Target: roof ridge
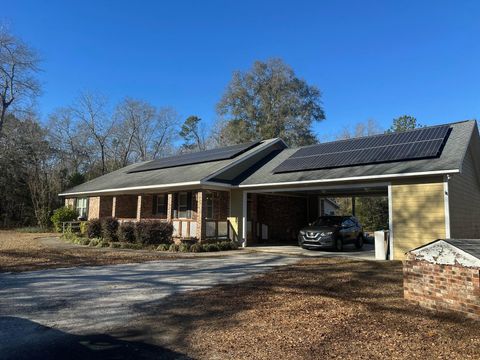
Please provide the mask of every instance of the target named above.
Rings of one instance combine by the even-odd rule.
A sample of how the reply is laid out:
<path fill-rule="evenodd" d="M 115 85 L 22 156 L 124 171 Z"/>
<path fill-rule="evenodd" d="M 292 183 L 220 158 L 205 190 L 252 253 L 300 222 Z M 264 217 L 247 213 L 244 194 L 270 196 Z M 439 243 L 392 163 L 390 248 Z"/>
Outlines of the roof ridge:
<path fill-rule="evenodd" d="M 354 137 L 347 139 L 342 139 L 330 141 L 309 145 L 292 148 L 289 149 L 296 149 L 294 150 L 302 149 L 325 144 L 329 144 L 339 142 L 344 142 L 361 139 L 367 138 L 371 138 L 381 136 L 386 136 L 401 133 L 405 133 L 417 131 L 425 129 L 435 128 L 438 127 L 457 124 L 467 122 L 476 122 L 476 120 L 465 120 L 456 122 L 440 124 L 421 127 L 420 128 L 410 129 L 400 132 L 384 133 Z"/>

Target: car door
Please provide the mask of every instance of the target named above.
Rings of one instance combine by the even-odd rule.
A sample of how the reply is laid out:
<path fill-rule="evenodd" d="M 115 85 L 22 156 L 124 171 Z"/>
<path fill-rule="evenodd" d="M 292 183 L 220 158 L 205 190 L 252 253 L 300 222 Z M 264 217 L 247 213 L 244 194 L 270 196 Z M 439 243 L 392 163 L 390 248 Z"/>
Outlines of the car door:
<path fill-rule="evenodd" d="M 354 228 L 355 224 L 349 217 L 342 222 L 341 235 L 344 242 L 345 243 L 351 242 L 353 239 L 355 229 Z"/>

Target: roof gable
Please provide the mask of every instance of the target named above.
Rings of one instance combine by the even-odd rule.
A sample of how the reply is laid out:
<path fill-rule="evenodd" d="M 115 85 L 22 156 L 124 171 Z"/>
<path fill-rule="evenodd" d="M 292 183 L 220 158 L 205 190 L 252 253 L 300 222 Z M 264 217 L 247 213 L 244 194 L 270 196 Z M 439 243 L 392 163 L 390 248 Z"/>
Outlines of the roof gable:
<path fill-rule="evenodd" d="M 449 239 L 445 240 L 437 240 L 428 244 L 412 250 L 408 252 L 408 253 L 413 255 L 416 259 L 425 261 L 436 264 L 445 265 L 458 265 L 466 267 L 480 268 L 480 240 L 458 239 Z"/>

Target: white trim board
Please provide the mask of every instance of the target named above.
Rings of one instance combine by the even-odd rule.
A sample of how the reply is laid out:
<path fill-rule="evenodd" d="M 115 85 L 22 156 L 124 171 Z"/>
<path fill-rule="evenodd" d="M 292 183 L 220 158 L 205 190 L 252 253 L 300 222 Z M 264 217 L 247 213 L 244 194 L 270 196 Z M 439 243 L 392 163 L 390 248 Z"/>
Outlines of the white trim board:
<path fill-rule="evenodd" d="M 389 222 L 389 251 L 390 257 L 389 255 L 389 260 L 394 260 L 394 241 L 393 220 L 393 201 L 392 190 L 392 186 L 390 183 L 388 186 L 388 200 Z"/>
<path fill-rule="evenodd" d="M 252 184 L 238 185 L 239 188 L 266 187 L 305 184 L 325 183 L 334 182 L 341 182 L 361 180 L 365 180 L 386 179 L 395 178 L 414 177 L 418 176 L 439 175 L 460 173 L 459 168 L 454 170 L 442 170 L 434 171 L 418 172 L 398 174 L 393 174 L 375 175 L 367 176 L 347 177 L 343 178 L 321 179 L 310 180 L 294 181 L 288 181 L 284 182 Z"/>
<path fill-rule="evenodd" d="M 445 219 L 445 235 L 447 239 L 451 238 L 450 221 L 450 217 L 449 196 L 449 185 L 448 183 L 449 177 L 447 174 L 444 178 L 444 183 L 443 181 L 444 189 L 444 199 Z"/>

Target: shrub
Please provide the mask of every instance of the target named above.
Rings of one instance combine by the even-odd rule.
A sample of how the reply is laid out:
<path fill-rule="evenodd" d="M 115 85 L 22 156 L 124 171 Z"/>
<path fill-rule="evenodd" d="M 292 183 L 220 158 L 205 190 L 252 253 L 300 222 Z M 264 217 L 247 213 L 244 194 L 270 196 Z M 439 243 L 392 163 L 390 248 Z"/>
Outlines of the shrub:
<path fill-rule="evenodd" d="M 86 238 L 80 238 L 78 242 L 79 245 L 85 245 L 83 246 L 89 245 L 90 240 Z"/>
<path fill-rule="evenodd" d="M 90 239 L 94 238 L 98 238 L 102 236 L 101 229 L 102 231 L 101 223 L 100 219 L 93 219 L 89 221 L 88 220 L 87 233 L 87 237 Z"/>
<path fill-rule="evenodd" d="M 137 243 L 145 245 L 172 244 L 173 225 L 170 223 L 155 221 L 141 221 L 136 224 L 135 231 L 135 238 Z"/>
<path fill-rule="evenodd" d="M 101 241 L 101 239 L 97 238 L 92 238 L 91 240 L 90 238 L 89 246 L 94 247 L 96 247 Z"/>
<path fill-rule="evenodd" d="M 100 240 L 96 246 L 97 247 L 102 248 L 109 247 L 110 245 L 110 243 L 109 242 L 104 240 Z"/>
<path fill-rule="evenodd" d="M 101 230 L 102 238 L 106 240 L 107 241 L 117 241 L 118 239 L 117 235 L 119 224 L 118 220 L 114 218 L 111 217 L 101 218 Z"/>
<path fill-rule="evenodd" d="M 74 243 L 77 237 L 77 235 L 76 234 L 72 232 L 71 228 L 66 228 L 65 232 L 62 235 L 62 236 L 66 241 Z"/>
<path fill-rule="evenodd" d="M 179 246 L 179 247 L 178 251 L 183 252 L 189 252 L 190 248 L 190 245 L 187 243 L 181 243 Z"/>
<path fill-rule="evenodd" d="M 121 248 L 122 244 L 117 242 L 111 242 L 110 244 L 110 248 Z"/>
<path fill-rule="evenodd" d="M 204 251 L 203 246 L 202 244 L 197 242 L 190 246 L 190 252 L 192 252 L 197 253 L 202 252 Z"/>
<path fill-rule="evenodd" d="M 203 247 L 204 251 L 209 252 L 215 252 L 220 251 L 218 244 L 214 243 L 210 243 L 212 244 L 207 244 L 203 245 Z"/>
<path fill-rule="evenodd" d="M 62 207 L 57 209 L 56 209 L 51 217 L 51 220 L 54 226 L 55 231 L 57 232 L 61 232 L 62 230 L 62 222 L 75 221 L 78 217 L 77 211 L 71 207 Z"/>
<path fill-rule="evenodd" d="M 84 221 L 80 222 L 80 234 L 84 236 L 85 235 L 87 234 L 89 223 L 87 221 Z"/>
<path fill-rule="evenodd" d="M 223 241 L 218 243 L 218 246 L 221 252 L 222 251 L 232 250 L 232 245 L 230 241 Z"/>
<path fill-rule="evenodd" d="M 155 249 L 158 251 L 168 251 L 170 246 L 171 245 L 165 244 L 161 244 Z"/>
<path fill-rule="evenodd" d="M 178 252 L 179 250 L 179 245 L 178 245 L 174 243 L 172 243 L 169 247 L 169 251 L 172 252 Z"/>
<path fill-rule="evenodd" d="M 135 241 L 135 224 L 132 222 L 125 222 L 121 224 L 120 223 L 118 230 L 118 237 L 119 241 L 130 243 L 134 243 Z"/>

